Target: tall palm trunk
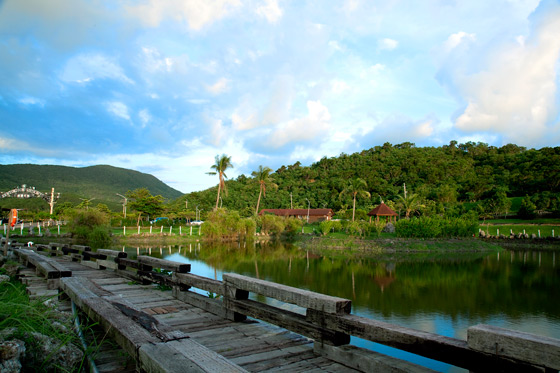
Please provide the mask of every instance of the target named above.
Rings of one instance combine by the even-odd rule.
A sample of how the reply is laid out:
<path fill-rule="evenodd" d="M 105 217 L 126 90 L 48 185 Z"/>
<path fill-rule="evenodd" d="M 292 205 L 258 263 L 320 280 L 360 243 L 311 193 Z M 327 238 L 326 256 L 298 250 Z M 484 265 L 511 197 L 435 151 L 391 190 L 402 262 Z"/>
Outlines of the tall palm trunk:
<path fill-rule="evenodd" d="M 223 179 L 220 173 L 218 188 L 217 197 L 216 203 L 215 210 L 217 210 L 219 202 L 220 196 L 221 188 L 223 181 Z"/>
<path fill-rule="evenodd" d="M 263 190 L 263 189 L 261 186 L 258 199 L 256 207 L 256 212 L 254 213 L 258 215 L 259 207 L 262 194 Z"/>

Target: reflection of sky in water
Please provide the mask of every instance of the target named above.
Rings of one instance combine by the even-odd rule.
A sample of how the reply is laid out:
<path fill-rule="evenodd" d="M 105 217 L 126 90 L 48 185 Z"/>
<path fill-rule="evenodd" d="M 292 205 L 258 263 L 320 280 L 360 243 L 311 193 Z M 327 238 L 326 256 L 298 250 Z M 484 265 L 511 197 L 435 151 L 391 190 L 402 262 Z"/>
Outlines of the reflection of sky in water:
<path fill-rule="evenodd" d="M 393 314 L 385 315 L 368 308 L 354 306 L 352 313 L 361 316 L 432 333 L 459 339 L 466 340 L 468 327 L 480 324 L 487 324 L 509 329 L 556 338 L 560 338 L 560 321 L 555 316 L 534 314 L 528 315 L 519 314 L 514 317 L 504 314 L 495 314 L 483 316 L 475 314 L 463 314 L 452 317 L 448 315 L 436 312 L 420 312 L 407 316 Z M 351 344 L 361 347 L 371 349 L 375 351 L 419 364 L 438 371 L 447 372 L 465 372 L 465 370 L 389 347 L 358 338 L 352 337 Z M 164 249 L 164 259 L 191 264 L 191 273 L 209 278 L 221 280 L 223 271 L 217 270 L 199 259 L 190 259 L 178 253 L 167 255 Z M 300 313 L 305 311 L 301 308 L 266 298 L 268 304 Z M 191 289 L 205 295 L 206 292 L 195 289 Z M 257 298 L 253 293 L 251 299 Z M 263 301 L 263 297 L 257 299 Z"/>

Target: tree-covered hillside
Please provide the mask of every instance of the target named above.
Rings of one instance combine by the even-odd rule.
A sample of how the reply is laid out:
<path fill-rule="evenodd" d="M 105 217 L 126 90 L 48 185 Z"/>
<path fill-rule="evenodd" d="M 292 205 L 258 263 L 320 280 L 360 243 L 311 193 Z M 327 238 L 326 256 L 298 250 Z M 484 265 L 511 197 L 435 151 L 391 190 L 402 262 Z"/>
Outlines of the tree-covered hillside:
<path fill-rule="evenodd" d="M 16 164 L 12 165 L 0 165 L 0 191 L 4 192 L 24 184 L 44 193 L 50 193 L 53 186 L 56 193 L 62 193 L 59 203 L 68 201 L 74 204 L 80 203 L 84 199 L 94 199 L 91 204 L 104 203 L 113 209 L 118 210 L 122 199 L 116 193 L 124 195 L 128 191 L 143 187 L 147 188 L 153 195 L 160 195 L 169 201 L 180 197 L 182 193 L 170 187 L 151 175 L 131 170 L 104 165 L 79 168 L 49 165 Z M 25 203 L 31 207 L 47 204 L 39 199 L 31 199 Z M 0 204 L 4 207 L 4 202 L 0 198 Z"/>
<path fill-rule="evenodd" d="M 453 140 L 449 145 L 438 147 L 417 147 L 411 143 L 392 145 L 388 143 L 357 153 L 329 158 L 325 157 L 306 168 L 298 162 L 289 166 L 283 166 L 270 175 L 278 186 L 278 190 L 269 190 L 260 203 L 260 208 L 318 208 L 327 207 L 337 211 L 351 208 L 351 197 L 341 197 L 341 193 L 350 180 L 358 177 L 366 181 L 371 199 L 357 199 L 357 207 L 366 211 L 378 204 L 380 200 L 397 202 L 404 193 L 404 183 L 409 195 L 416 194 L 426 207 L 435 210 L 456 206 L 458 202 L 475 202 L 494 198 L 498 192 L 513 198 L 546 193 L 555 195 L 560 193 L 560 147 L 536 149 L 528 149 L 510 144 L 499 148 L 482 143 L 459 144 Z M 241 175 L 237 179 L 227 181 L 228 195 L 223 195 L 223 206 L 248 213 L 255 208 L 258 198 L 259 186 L 255 179 Z M 211 209 L 216 199 L 216 187 L 205 191 L 191 193 L 176 201 L 177 208 L 184 207 L 186 198 L 190 209 L 200 208 Z"/>

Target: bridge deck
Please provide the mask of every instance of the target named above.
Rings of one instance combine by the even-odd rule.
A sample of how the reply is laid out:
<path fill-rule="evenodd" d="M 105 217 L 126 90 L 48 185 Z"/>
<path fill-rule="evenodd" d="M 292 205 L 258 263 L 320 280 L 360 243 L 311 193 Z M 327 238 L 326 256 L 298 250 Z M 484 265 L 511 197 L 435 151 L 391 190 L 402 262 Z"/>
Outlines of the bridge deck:
<path fill-rule="evenodd" d="M 61 256 L 54 258 L 72 271 L 72 277 L 87 278 L 97 289 L 102 298 L 110 299 L 116 297 L 131 304 L 143 312 L 187 335 L 195 341 L 249 371 L 256 372 L 275 371 L 304 372 L 351 372 L 355 370 L 314 353 L 312 340 L 276 326 L 253 320 L 242 322 L 235 322 L 227 320 L 178 300 L 172 296 L 171 291 L 163 291 L 156 289 L 154 285 L 131 284 L 130 280 L 120 277 L 112 271 L 102 271 L 89 268 L 77 262 L 72 262 Z"/>

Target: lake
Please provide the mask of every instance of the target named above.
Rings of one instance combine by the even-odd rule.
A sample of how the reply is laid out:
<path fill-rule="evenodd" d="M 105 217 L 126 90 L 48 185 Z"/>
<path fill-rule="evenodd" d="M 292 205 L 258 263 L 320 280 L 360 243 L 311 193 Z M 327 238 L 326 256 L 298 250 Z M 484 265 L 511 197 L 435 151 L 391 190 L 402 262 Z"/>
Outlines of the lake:
<path fill-rule="evenodd" d="M 219 244 L 198 243 L 178 246 L 143 248 L 125 247 L 130 256 L 147 254 L 161 258 L 192 264 L 191 273 L 220 280 L 223 273 L 232 272 L 351 300 L 353 314 L 450 337 L 466 340 L 467 328 L 482 323 L 560 339 L 560 283 L 559 252 L 547 251 L 501 251 L 497 253 L 449 253 L 403 254 L 379 257 L 333 258 L 312 254 L 288 244 Z M 438 371 L 451 372 L 464 371 L 454 367 L 353 337 L 351 343 L 427 366 Z"/>

